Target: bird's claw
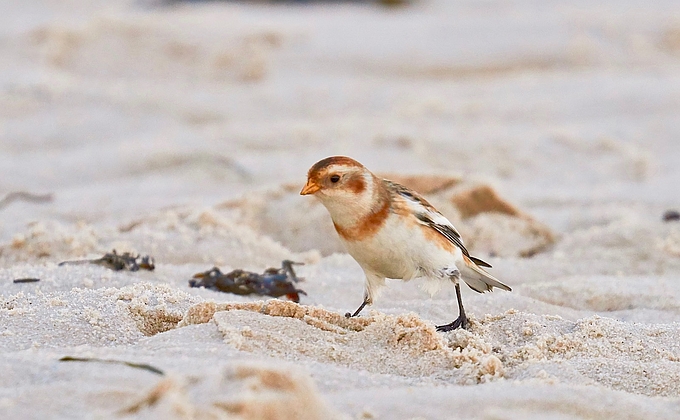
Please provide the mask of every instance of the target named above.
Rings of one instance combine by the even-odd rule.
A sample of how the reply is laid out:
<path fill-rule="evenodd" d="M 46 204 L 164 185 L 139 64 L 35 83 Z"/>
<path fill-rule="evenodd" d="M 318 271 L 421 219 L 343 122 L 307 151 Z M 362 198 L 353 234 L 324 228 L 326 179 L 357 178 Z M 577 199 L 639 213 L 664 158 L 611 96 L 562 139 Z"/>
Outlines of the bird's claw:
<path fill-rule="evenodd" d="M 436 326 L 436 331 L 441 332 L 446 332 L 454 330 L 460 328 L 464 329 L 468 329 L 469 323 L 467 317 L 461 314 L 457 319 L 450 323 L 444 325 Z"/>

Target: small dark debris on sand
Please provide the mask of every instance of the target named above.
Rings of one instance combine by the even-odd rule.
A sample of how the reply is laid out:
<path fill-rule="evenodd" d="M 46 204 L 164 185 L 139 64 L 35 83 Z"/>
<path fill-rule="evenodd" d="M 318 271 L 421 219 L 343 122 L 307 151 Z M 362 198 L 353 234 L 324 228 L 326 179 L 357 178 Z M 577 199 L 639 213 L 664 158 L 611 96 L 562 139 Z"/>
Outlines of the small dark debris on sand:
<path fill-rule="evenodd" d="M 680 221 L 680 211 L 674 210 L 669 210 L 664 213 L 663 217 L 663 221 L 665 222 L 674 221 Z"/>
<path fill-rule="evenodd" d="M 120 364 L 128 366 L 134 368 L 146 370 L 153 373 L 160 375 L 164 375 L 164 372 L 162 370 L 150 365 L 146 364 L 136 363 L 124 361 L 105 359 L 92 358 L 84 357 L 77 357 L 65 356 L 59 359 L 60 362 L 91 362 L 113 364 Z"/>
<path fill-rule="evenodd" d="M 269 268 L 260 274 L 237 269 L 225 274 L 221 272 L 219 268 L 214 267 L 206 272 L 195 274 L 189 282 L 189 287 L 202 287 L 212 290 L 241 295 L 257 294 L 258 295 L 276 297 L 285 296 L 292 301 L 298 303 L 300 299 L 299 294 L 307 294 L 302 290 L 296 289 L 294 284 L 302 280 L 297 277 L 293 269 L 293 265 L 302 265 L 289 260 L 283 260 L 281 268 Z"/>
<path fill-rule="evenodd" d="M 146 255 L 142 256 L 138 254 L 136 255 L 126 252 L 118 255 L 115 249 L 110 253 L 106 254 L 102 257 L 98 259 L 87 260 L 65 261 L 58 264 L 59 266 L 68 265 L 95 264 L 103 266 L 116 271 L 126 270 L 127 271 L 137 271 L 141 269 L 152 271 L 155 269 L 154 259 L 150 256 Z"/>
<path fill-rule="evenodd" d="M 13 280 L 13 283 L 31 283 L 38 282 L 41 280 L 38 278 L 19 278 Z"/>

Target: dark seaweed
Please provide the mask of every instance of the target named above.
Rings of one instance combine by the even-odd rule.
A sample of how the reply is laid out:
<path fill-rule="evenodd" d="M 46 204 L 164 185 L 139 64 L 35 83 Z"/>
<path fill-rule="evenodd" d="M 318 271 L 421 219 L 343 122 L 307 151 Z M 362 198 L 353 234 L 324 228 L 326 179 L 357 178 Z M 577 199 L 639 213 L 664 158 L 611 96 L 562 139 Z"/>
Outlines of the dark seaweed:
<path fill-rule="evenodd" d="M 675 210 L 669 210 L 664 213 L 663 217 L 663 221 L 667 222 L 672 221 L 680 221 L 680 212 Z"/>
<path fill-rule="evenodd" d="M 122 254 L 117 254 L 115 248 L 111 253 L 107 253 L 102 257 L 98 259 L 87 260 L 65 261 L 58 264 L 60 266 L 70 264 L 68 265 L 85 264 L 95 264 L 103 266 L 116 271 L 120 271 L 124 270 L 129 271 L 137 271 L 141 269 L 152 271 L 155 269 L 154 259 L 150 256 L 146 255 L 142 256 L 138 254 L 136 255 L 126 252 Z"/>
<path fill-rule="evenodd" d="M 217 266 L 205 272 L 195 274 L 189 282 L 189 287 L 202 287 L 212 290 L 241 295 L 248 295 L 253 294 L 276 297 L 284 296 L 297 303 L 300 299 L 299 294 L 307 295 L 303 290 L 295 288 L 294 283 L 301 281 L 294 272 L 293 265 L 300 264 L 287 260 L 283 260 L 281 268 L 269 268 L 260 274 L 237 269 L 225 274 Z"/>

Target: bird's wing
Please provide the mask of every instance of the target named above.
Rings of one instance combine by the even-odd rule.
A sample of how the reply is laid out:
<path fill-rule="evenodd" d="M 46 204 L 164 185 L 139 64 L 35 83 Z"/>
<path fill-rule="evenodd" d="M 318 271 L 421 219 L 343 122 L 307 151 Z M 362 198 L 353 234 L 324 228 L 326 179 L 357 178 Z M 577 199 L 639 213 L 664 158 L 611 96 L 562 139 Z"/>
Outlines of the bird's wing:
<path fill-rule="evenodd" d="M 460 234 L 449 220 L 438 211 L 420 195 L 414 191 L 400 184 L 391 181 L 385 180 L 386 187 L 392 192 L 395 199 L 404 203 L 415 217 L 419 223 L 433 229 L 443 236 L 456 246 L 461 249 L 463 255 L 467 257 L 477 264 L 483 267 L 492 267 L 489 264 L 477 258 L 471 256 L 465 246 Z"/>
<path fill-rule="evenodd" d="M 417 222 L 439 233 L 462 251 L 464 264 L 461 264 L 458 268 L 461 272 L 463 280 L 474 290 L 481 293 L 492 290 L 494 286 L 511 292 L 510 287 L 501 282 L 483 269 L 482 267 L 492 267 L 488 263 L 471 256 L 465 246 L 459 233 L 447 218 L 440 213 L 419 194 L 399 184 L 385 180 L 386 187 L 391 191 L 395 205 L 395 210 L 399 212 L 405 210 L 414 216 Z"/>

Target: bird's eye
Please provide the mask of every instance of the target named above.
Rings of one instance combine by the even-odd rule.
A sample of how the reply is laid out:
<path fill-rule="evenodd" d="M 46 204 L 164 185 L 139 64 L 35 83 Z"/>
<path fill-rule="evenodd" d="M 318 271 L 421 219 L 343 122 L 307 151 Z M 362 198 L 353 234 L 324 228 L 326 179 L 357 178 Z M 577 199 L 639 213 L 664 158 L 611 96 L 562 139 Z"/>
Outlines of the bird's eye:
<path fill-rule="evenodd" d="M 336 183 L 340 180 L 340 176 L 336 174 L 335 174 L 330 177 L 330 181 L 333 183 Z"/>

